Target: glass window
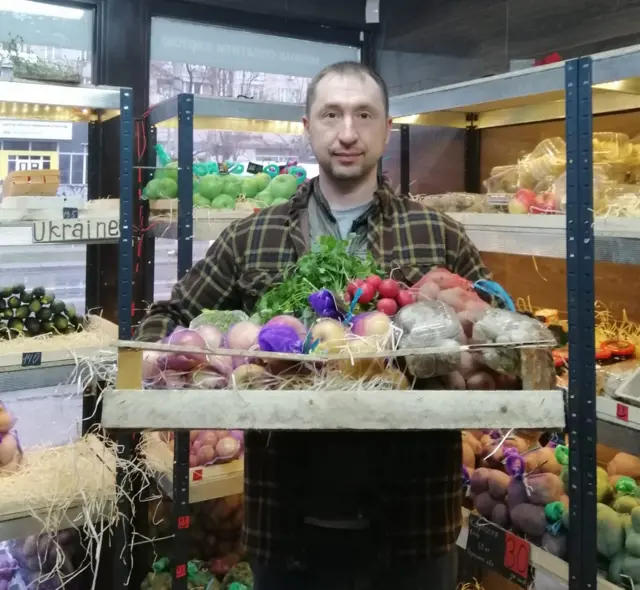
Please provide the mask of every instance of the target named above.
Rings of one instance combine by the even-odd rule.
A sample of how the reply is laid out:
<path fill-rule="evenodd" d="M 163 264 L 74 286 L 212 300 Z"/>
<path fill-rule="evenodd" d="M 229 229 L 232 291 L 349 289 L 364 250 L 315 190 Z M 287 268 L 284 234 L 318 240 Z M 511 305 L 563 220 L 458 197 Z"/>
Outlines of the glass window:
<path fill-rule="evenodd" d="M 59 162 L 60 184 L 66 185 L 71 183 L 71 154 L 59 154 Z"/>
<path fill-rule="evenodd" d="M 262 100 L 285 102 L 303 102 L 309 80 L 326 65 L 342 60 L 359 60 L 359 48 L 289 38 L 162 18 L 153 18 L 151 39 L 150 102 L 155 104 L 182 91 L 214 97 L 247 97 Z"/>
<path fill-rule="evenodd" d="M 45 141 L 31 141 L 31 151 L 57 151 L 59 145 L 55 142 Z"/>
<path fill-rule="evenodd" d="M 85 159 L 84 155 L 78 155 L 74 154 L 72 157 L 71 180 L 71 184 L 76 185 L 80 185 L 84 184 L 85 168 Z"/>
<path fill-rule="evenodd" d="M 3 143 L 3 149 L 6 151 L 12 150 L 19 151 L 27 151 L 30 149 L 30 145 L 29 141 L 9 140 L 5 140 Z"/>

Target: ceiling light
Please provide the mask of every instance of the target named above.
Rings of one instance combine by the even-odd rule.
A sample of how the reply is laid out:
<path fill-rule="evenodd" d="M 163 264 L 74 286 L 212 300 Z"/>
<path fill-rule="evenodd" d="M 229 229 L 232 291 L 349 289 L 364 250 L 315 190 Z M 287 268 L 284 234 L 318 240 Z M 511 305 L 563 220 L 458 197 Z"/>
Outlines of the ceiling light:
<path fill-rule="evenodd" d="M 27 0 L 0 0 L 0 11 L 18 13 L 41 16 L 45 16 L 69 19 L 81 19 L 84 15 L 85 11 L 81 9 L 71 8 Z"/>

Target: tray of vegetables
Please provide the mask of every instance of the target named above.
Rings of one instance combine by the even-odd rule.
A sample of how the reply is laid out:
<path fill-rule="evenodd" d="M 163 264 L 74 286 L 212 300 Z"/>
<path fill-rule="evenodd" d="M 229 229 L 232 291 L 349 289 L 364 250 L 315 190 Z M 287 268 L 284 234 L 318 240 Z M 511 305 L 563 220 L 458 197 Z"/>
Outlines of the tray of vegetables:
<path fill-rule="evenodd" d="M 243 489 L 243 454 L 244 450 L 243 435 L 241 431 L 212 430 L 195 430 L 190 432 L 189 489 L 189 501 L 193 504 L 241 493 Z M 173 452 L 174 432 L 151 432 L 144 434 L 141 449 L 147 467 L 155 476 L 166 496 L 171 498 L 173 490 L 172 479 L 174 456 Z"/>
<path fill-rule="evenodd" d="M 508 295 L 502 307 L 493 303 L 501 289 L 485 280 L 475 284 L 442 268 L 433 269 L 412 285 L 385 275 L 370 256 L 362 260 L 350 254 L 347 242 L 324 237 L 292 267 L 285 270 L 280 281 L 261 297 L 251 317 L 239 311 L 205 311 L 187 327 L 178 327 L 159 343 L 119 342 L 121 349 L 137 349 L 142 357 L 140 363 L 120 364 L 119 383 L 140 384 L 134 389 L 162 389 L 165 402 L 148 413 L 144 396 L 133 397 L 132 389 L 110 392 L 113 405 L 106 398 L 104 418 L 119 426 L 126 424 L 159 429 L 264 428 L 272 429 L 357 428 L 382 429 L 407 428 L 452 428 L 501 425 L 528 428 L 564 425 L 563 393 L 555 391 L 555 373 L 551 352 L 556 340 L 539 320 L 515 312 Z M 216 397 L 212 404 L 200 393 L 204 389 Z M 508 394 L 509 390 L 524 390 L 518 395 Z M 200 409 L 190 408 L 191 399 Z"/>

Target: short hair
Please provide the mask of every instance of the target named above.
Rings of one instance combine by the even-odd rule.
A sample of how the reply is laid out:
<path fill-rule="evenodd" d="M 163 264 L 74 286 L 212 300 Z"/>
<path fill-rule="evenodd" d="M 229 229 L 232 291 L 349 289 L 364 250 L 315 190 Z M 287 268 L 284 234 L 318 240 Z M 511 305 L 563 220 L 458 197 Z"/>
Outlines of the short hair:
<path fill-rule="evenodd" d="M 342 61 L 327 66 L 320 71 L 311 81 L 307 89 L 305 110 L 307 115 L 310 113 L 311 107 L 316 97 L 317 87 L 320 82 L 328 75 L 332 74 L 343 75 L 356 75 L 372 78 L 381 91 L 383 99 L 385 111 L 385 115 L 389 115 L 389 95 L 387 86 L 381 76 L 368 66 L 360 62 L 354 61 Z"/>

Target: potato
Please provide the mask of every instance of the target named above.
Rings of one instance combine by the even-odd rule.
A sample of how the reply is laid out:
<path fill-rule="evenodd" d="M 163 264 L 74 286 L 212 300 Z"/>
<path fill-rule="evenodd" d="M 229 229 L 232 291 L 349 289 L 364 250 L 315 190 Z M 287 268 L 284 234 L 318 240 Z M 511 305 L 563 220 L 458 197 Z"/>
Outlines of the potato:
<path fill-rule="evenodd" d="M 565 533 L 552 534 L 546 531 L 542 538 L 541 547 L 556 557 L 562 558 L 566 555 L 567 547 L 567 538 Z"/>
<path fill-rule="evenodd" d="M 480 455 L 482 451 L 482 447 L 477 437 L 469 431 L 462 431 L 462 438 L 463 442 L 470 446 L 475 456 L 476 455 Z"/>
<path fill-rule="evenodd" d="M 609 476 L 620 475 L 631 477 L 637 481 L 640 480 L 640 458 L 627 453 L 619 453 L 607 464 L 607 471 Z"/>
<path fill-rule="evenodd" d="M 499 502 L 492 498 L 488 492 L 483 492 L 475 497 L 474 501 L 474 505 L 477 511 L 480 515 L 488 520 L 490 520 L 492 516 L 494 508 Z"/>
<path fill-rule="evenodd" d="M 518 505 L 528 502 L 528 495 L 526 487 L 522 479 L 516 478 L 511 478 L 507 488 L 507 497 L 506 499 L 509 510 L 511 511 Z"/>
<path fill-rule="evenodd" d="M 552 473 L 559 476 L 562 471 L 562 467 L 555 458 L 555 450 L 549 447 L 541 447 L 543 448 L 528 452 L 523 455 L 525 462 L 525 468 L 526 472 L 532 472 L 536 470 L 543 473 Z"/>
<path fill-rule="evenodd" d="M 448 390 L 466 390 L 466 385 L 465 380 L 459 371 L 454 371 L 442 377 L 443 383 L 444 388 Z"/>
<path fill-rule="evenodd" d="M 463 443 L 462 447 L 463 451 L 463 465 L 468 468 L 474 468 L 475 466 L 476 457 L 471 446 L 464 442 Z"/>
<path fill-rule="evenodd" d="M 484 390 L 496 390 L 496 384 L 492 375 L 485 371 L 478 371 L 466 379 L 466 389 L 479 391 Z"/>
<path fill-rule="evenodd" d="M 470 489 L 472 494 L 477 495 L 488 491 L 490 471 L 488 468 L 480 468 L 476 469 L 471 477 L 470 484 Z"/>
<path fill-rule="evenodd" d="M 494 508 L 490 520 L 499 526 L 506 528 L 510 525 L 510 519 L 508 507 L 503 503 L 497 503 Z"/>
<path fill-rule="evenodd" d="M 551 473 L 532 474 L 525 479 L 529 494 L 529 501 L 533 504 L 543 506 L 552 502 L 559 501 L 564 494 L 564 486 L 562 481 L 559 476 Z"/>
<path fill-rule="evenodd" d="M 510 511 L 511 520 L 515 529 L 534 537 L 542 537 L 546 530 L 547 522 L 543 506 L 524 503 L 516 506 Z"/>
<path fill-rule="evenodd" d="M 495 470 L 490 471 L 488 488 L 489 492 L 494 499 L 503 501 L 507 494 L 507 490 L 510 479 L 509 475 L 501 471 Z"/>

